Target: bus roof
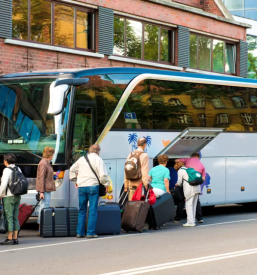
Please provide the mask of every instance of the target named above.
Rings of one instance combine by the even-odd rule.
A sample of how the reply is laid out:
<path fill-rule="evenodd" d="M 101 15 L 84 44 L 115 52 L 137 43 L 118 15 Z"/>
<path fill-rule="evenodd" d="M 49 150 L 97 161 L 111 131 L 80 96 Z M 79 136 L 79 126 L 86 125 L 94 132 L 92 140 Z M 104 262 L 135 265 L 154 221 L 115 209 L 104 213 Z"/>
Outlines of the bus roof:
<path fill-rule="evenodd" d="M 224 75 L 224 76 L 208 74 L 189 73 L 185 72 L 179 72 L 163 70 L 147 69 L 143 68 L 127 67 L 113 67 L 109 68 L 82 69 L 65 69 L 57 70 L 39 71 L 19 73 L 14 73 L 0 76 L 0 80 L 11 78 L 19 77 L 20 78 L 24 77 L 47 76 L 54 76 L 59 77 L 65 75 L 71 75 L 75 78 L 79 78 L 91 75 L 108 74 L 142 74 L 146 73 L 155 74 L 176 76 L 183 77 L 190 77 L 197 78 L 218 80 L 227 81 L 231 81 L 236 82 L 257 84 L 257 80 L 245 78 L 229 76 Z"/>

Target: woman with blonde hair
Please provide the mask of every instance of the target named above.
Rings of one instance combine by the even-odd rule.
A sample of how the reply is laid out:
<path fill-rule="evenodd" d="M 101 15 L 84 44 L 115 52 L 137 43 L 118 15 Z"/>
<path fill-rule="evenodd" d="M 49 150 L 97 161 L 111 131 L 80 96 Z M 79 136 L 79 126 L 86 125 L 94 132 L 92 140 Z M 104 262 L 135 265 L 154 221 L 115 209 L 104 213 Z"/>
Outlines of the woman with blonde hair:
<path fill-rule="evenodd" d="M 43 208 L 47 208 L 50 207 L 51 196 L 51 192 L 56 191 L 56 189 L 54 179 L 54 172 L 52 167 L 50 163 L 53 158 L 54 154 L 54 148 L 48 146 L 44 148 L 43 153 L 43 158 L 39 163 L 37 170 L 36 186 L 36 190 L 40 193 L 40 197 L 41 201 L 39 205 L 38 223 L 40 228 L 40 221 L 41 211 Z M 39 231 L 38 234 L 39 236 Z"/>
<path fill-rule="evenodd" d="M 199 195 L 201 191 L 200 186 L 201 185 L 195 186 L 191 186 L 188 182 L 188 173 L 187 175 L 185 164 L 180 161 L 175 164 L 174 169 L 177 170 L 178 174 L 178 180 L 175 186 L 179 186 L 183 188 L 186 204 L 187 219 L 187 223 L 183 224 L 183 226 L 187 227 L 191 227 L 195 226 L 196 208 Z"/>

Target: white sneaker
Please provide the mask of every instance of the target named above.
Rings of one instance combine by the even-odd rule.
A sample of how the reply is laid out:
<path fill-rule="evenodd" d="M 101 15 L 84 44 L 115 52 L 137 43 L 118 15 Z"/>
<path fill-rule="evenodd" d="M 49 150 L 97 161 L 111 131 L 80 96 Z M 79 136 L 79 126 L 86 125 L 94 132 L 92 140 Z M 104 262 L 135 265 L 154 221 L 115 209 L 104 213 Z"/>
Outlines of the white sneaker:
<path fill-rule="evenodd" d="M 194 227 L 195 225 L 196 224 L 192 224 L 186 223 L 182 225 L 185 227 Z"/>

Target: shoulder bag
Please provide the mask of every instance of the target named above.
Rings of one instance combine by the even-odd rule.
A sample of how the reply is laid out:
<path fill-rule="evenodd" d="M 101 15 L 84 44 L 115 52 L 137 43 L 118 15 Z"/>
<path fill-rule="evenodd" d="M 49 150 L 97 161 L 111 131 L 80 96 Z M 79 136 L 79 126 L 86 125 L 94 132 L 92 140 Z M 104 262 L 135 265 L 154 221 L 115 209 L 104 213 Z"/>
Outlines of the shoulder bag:
<path fill-rule="evenodd" d="M 102 184 L 101 184 L 99 179 L 90 162 L 86 153 L 85 158 L 86 160 L 90 167 L 90 168 L 96 177 L 98 181 L 99 185 L 99 196 L 101 197 L 106 195 L 106 187 Z"/>

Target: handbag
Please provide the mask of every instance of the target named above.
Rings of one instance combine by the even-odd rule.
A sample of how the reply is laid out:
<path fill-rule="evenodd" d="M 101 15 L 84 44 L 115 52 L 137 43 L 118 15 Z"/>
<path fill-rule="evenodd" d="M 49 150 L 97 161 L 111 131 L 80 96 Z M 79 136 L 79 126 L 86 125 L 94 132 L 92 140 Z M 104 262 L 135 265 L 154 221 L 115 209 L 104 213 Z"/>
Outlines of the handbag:
<path fill-rule="evenodd" d="M 175 204 L 180 203 L 178 202 L 184 201 L 185 198 L 184 197 L 183 187 L 178 187 L 178 186 L 173 189 L 170 189 L 170 192 L 173 197 Z"/>
<path fill-rule="evenodd" d="M 99 196 L 101 197 L 106 195 L 106 187 L 100 183 L 100 181 L 90 162 L 87 155 L 85 155 L 85 158 L 90 167 L 92 171 L 96 177 L 98 181 L 99 185 Z"/>
<path fill-rule="evenodd" d="M 7 220 L 4 213 L 4 205 L 2 202 L 2 210 L 0 210 L 0 232 L 1 234 L 5 234 L 8 230 L 7 229 Z"/>

